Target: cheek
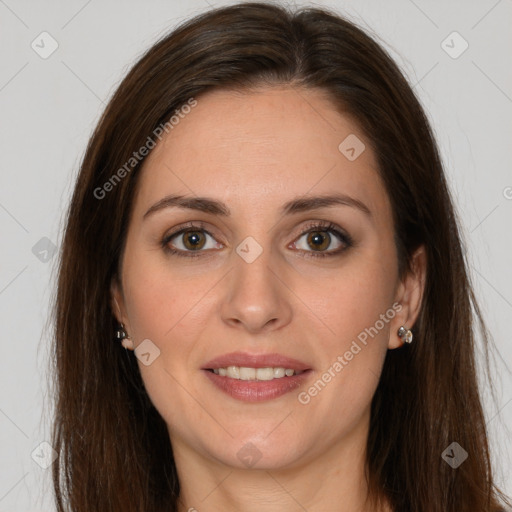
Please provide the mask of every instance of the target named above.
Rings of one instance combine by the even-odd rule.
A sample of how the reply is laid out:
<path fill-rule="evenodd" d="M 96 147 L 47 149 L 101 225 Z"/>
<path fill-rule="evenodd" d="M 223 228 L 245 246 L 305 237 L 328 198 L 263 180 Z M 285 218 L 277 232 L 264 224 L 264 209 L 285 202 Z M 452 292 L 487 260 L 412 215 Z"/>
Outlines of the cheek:
<path fill-rule="evenodd" d="M 126 277 L 126 306 L 132 330 L 132 336 L 136 346 L 146 339 L 150 340 L 158 347 L 159 355 L 151 364 L 146 366 L 138 359 L 138 365 L 144 385 L 152 403 L 169 425 L 182 424 L 183 411 L 187 411 L 186 416 L 190 422 L 202 421 L 200 411 L 192 406 L 191 396 L 199 396 L 190 379 L 199 369 L 194 364 L 193 354 L 195 343 L 207 324 L 206 320 L 210 315 L 211 298 L 205 294 L 215 283 L 208 277 L 188 279 L 170 273 L 168 269 L 159 265 L 142 264 L 142 256 L 137 267 L 132 266 Z"/>
<path fill-rule="evenodd" d="M 390 323 L 395 313 L 385 287 L 375 280 L 377 276 L 368 274 L 364 277 L 348 276 L 342 280 L 344 286 L 338 286 L 336 282 L 331 284 L 327 293 L 318 294 L 316 301 L 316 311 L 323 311 L 322 322 L 330 328 L 321 331 L 328 334 L 317 337 L 316 341 L 321 360 L 318 372 L 311 386 L 303 391 L 300 403 L 305 404 L 304 413 L 309 417 L 330 418 L 325 436 L 334 438 L 341 433 L 347 433 L 359 423 L 363 415 L 367 413 L 379 381 L 388 346 Z"/>
<path fill-rule="evenodd" d="M 168 404 L 170 393 L 174 396 L 172 404 L 184 400 L 182 406 L 186 407 L 187 394 L 179 392 L 180 384 L 190 386 L 189 379 L 198 372 L 197 342 L 208 327 L 208 322 L 215 313 L 215 296 L 213 288 L 219 277 L 214 275 L 206 275 L 191 277 L 179 272 L 168 270 L 172 267 L 160 258 L 155 262 L 141 254 L 133 259 L 138 265 L 132 265 L 126 276 L 126 304 L 134 341 L 136 346 L 144 340 L 149 339 L 158 347 L 159 353 L 158 358 L 149 366 L 145 366 L 140 360 L 138 363 L 148 394 L 159 410 L 165 411 Z M 167 416 L 175 414 L 174 408 L 166 411 Z"/>
<path fill-rule="evenodd" d="M 390 333 L 390 324 L 396 313 L 396 308 L 393 308 L 394 298 L 394 274 L 386 268 L 386 260 L 375 258 L 354 258 L 353 264 L 348 264 L 323 282 L 321 286 L 304 283 L 300 292 L 317 319 L 318 335 L 316 342 L 321 356 L 321 366 L 318 377 L 321 381 L 311 392 L 311 399 L 316 402 L 315 407 L 336 410 L 340 417 L 351 418 L 358 416 L 369 404 L 377 386 L 387 350 Z M 318 394 L 319 400 L 312 397 Z"/>
<path fill-rule="evenodd" d="M 138 338 L 153 337 L 163 343 L 179 331 L 180 337 L 189 324 L 193 324 L 200 328 L 200 311 L 208 302 L 207 290 L 211 288 L 214 284 L 213 276 L 187 277 L 182 273 L 171 270 L 172 266 L 162 257 L 154 258 L 140 253 L 139 258 L 135 254 L 131 266 L 127 264 L 126 285 L 126 301 L 128 316 Z"/>
<path fill-rule="evenodd" d="M 298 296 L 304 297 L 304 301 L 320 322 L 322 333 L 321 339 L 331 340 L 326 345 L 332 345 L 334 339 L 337 350 L 342 348 L 367 329 L 373 326 L 378 322 L 377 327 L 385 338 L 390 322 L 380 322 L 381 315 L 386 315 L 390 319 L 394 316 L 392 307 L 394 300 L 394 288 L 393 273 L 386 269 L 383 262 L 362 259 L 356 264 L 347 264 L 335 272 L 331 272 L 325 279 L 305 280 L 295 288 Z"/>

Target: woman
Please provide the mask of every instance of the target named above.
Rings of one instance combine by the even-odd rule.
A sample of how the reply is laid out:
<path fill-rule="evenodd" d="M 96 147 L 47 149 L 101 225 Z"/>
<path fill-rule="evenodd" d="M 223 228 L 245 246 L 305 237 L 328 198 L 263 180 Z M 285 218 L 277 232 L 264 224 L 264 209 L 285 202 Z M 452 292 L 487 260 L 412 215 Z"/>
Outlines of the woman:
<path fill-rule="evenodd" d="M 469 281 L 458 223 L 433 135 L 417 98 L 387 53 L 357 27 L 328 10 L 306 9 L 293 13 L 275 5 L 248 3 L 214 10 L 186 22 L 148 51 L 128 74 L 112 98 L 87 148 L 68 214 L 56 299 L 55 367 L 58 396 L 52 445 L 60 454 L 52 469 L 59 511 L 232 511 L 497 511 L 506 499 L 494 485 L 475 367 L 472 306 L 486 341 L 485 327 Z"/>

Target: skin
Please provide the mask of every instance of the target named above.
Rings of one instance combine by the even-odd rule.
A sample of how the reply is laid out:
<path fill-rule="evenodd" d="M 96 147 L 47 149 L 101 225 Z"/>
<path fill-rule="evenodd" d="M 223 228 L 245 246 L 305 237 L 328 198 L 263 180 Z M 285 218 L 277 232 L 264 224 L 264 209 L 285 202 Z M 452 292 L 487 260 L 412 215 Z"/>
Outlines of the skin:
<path fill-rule="evenodd" d="M 181 486 L 180 511 L 302 511 L 375 511 L 364 503 L 367 490 L 363 471 L 371 405 L 387 350 L 403 346 L 396 332 L 401 325 L 411 328 L 418 315 L 425 282 L 426 257 L 423 246 L 415 253 L 413 270 L 403 281 L 399 281 L 391 208 L 369 141 L 350 117 L 339 114 L 321 91 L 274 86 L 243 94 L 218 90 L 199 97 L 197 106 L 152 150 L 145 163 L 133 206 L 119 280 L 111 282 L 112 305 L 136 346 L 148 338 L 161 352 L 148 367 L 137 360 L 148 394 L 167 424 Z M 274 351 L 308 363 L 313 370 L 302 389 L 262 403 L 239 402 L 213 386 L 200 369 L 211 358 L 237 350 L 260 354 Z M 296 394 L 309 388 L 349 348 L 354 340 L 390 309 L 395 313 L 346 366 L 307 404 L 300 403 Z M 204 234 L 206 244 L 196 259 L 165 254 L 160 243 L 164 236 L 187 221 L 202 221 L 213 237 Z M 332 257 L 308 258 L 316 246 L 306 236 L 308 221 L 328 220 L 352 236 L 355 245 Z M 280 214 L 282 204 L 297 197 L 335 193 L 347 194 L 367 204 L 372 217 L 351 206 L 341 205 L 287 215 Z M 143 219 L 144 212 L 168 194 L 210 197 L 225 203 L 231 211 L 229 218 L 170 206 Z M 355 161 L 349 161 L 337 148 L 349 134 L 355 134 L 367 147 Z M 235 250 L 248 235 L 254 238 L 264 251 L 254 262 L 246 263 Z M 249 468 L 236 455 L 247 442 L 256 446 L 262 457 Z M 330 253 L 345 245 L 333 234 L 322 250 Z M 182 234 L 168 244 L 192 253 Z M 401 305 L 399 313 L 391 308 L 395 302 Z"/>

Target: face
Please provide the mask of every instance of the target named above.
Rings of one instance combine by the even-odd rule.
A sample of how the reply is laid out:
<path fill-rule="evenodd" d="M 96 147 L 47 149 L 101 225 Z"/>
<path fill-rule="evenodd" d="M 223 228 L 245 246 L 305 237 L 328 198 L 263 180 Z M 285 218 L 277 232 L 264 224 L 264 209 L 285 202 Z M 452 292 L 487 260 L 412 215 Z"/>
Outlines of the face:
<path fill-rule="evenodd" d="M 401 324 L 410 328 L 416 318 L 420 298 L 415 275 L 399 282 L 390 202 L 377 171 L 376 160 L 369 142 L 353 120 L 337 112 L 321 91 L 283 87 L 242 94 L 218 90 L 197 98 L 197 105 L 180 121 L 146 158 L 132 211 L 120 273 L 121 287 L 114 282 L 112 288 L 116 311 L 134 342 L 140 371 L 150 398 L 166 423 L 175 452 L 193 452 L 209 460 L 235 467 L 286 468 L 306 463 L 357 436 L 366 436 L 370 406 L 387 350 L 403 345 L 396 333 Z M 285 369 L 296 370 L 296 374 L 281 376 Z M 168 199 L 180 195 L 183 204 Z M 330 201 L 313 200 L 330 196 Z"/>

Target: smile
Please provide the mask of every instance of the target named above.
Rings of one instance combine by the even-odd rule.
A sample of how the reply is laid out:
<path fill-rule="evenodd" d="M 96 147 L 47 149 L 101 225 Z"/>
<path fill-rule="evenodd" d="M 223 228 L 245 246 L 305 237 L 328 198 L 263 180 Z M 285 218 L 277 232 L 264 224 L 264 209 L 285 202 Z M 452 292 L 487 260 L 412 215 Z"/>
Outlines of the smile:
<path fill-rule="evenodd" d="M 257 368 L 234 366 L 228 366 L 209 370 L 213 372 L 217 375 L 233 379 L 244 380 L 268 381 L 301 374 L 303 370 L 288 369 L 283 367 L 271 367 Z"/>

